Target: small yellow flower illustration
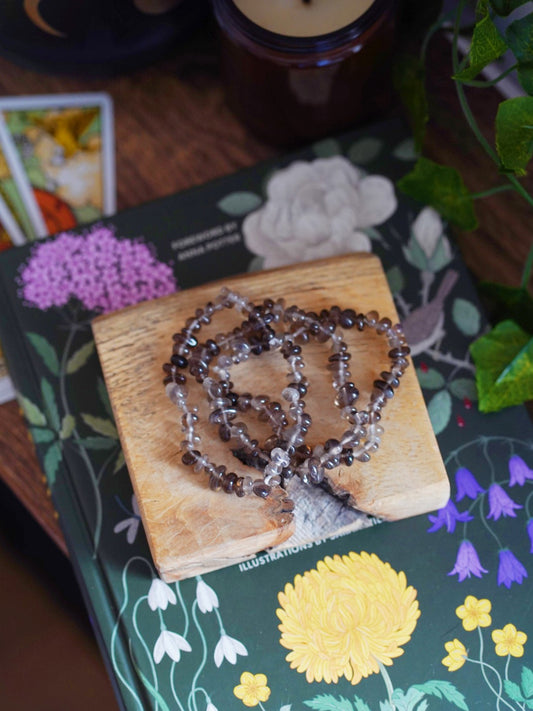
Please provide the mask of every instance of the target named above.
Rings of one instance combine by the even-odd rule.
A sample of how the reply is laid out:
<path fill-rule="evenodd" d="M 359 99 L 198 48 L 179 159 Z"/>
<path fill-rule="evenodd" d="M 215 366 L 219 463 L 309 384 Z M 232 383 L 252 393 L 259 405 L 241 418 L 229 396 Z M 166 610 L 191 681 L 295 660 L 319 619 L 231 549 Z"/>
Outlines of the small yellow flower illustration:
<path fill-rule="evenodd" d="M 270 695 L 271 691 L 267 684 L 267 676 L 261 673 L 255 675 L 249 672 L 243 672 L 240 678 L 240 684 L 234 687 L 233 691 L 235 696 L 242 701 L 245 706 L 250 707 L 255 707 L 261 702 L 267 701 Z"/>
<path fill-rule="evenodd" d="M 463 628 L 467 631 L 472 631 L 479 627 L 487 627 L 491 625 L 492 621 L 490 614 L 491 608 L 491 602 L 487 599 L 482 599 L 478 600 L 475 596 L 470 595 L 466 597 L 463 605 L 459 606 L 456 610 L 457 616 L 462 620 Z"/>
<path fill-rule="evenodd" d="M 498 656 L 505 656 L 510 655 L 514 657 L 522 657 L 524 653 L 524 645 L 527 640 L 527 634 L 517 630 L 513 624 L 506 624 L 503 629 L 492 630 L 492 638 L 495 644 L 495 651 Z"/>
<path fill-rule="evenodd" d="M 291 667 L 301 673 L 305 672 L 307 682 L 320 681 L 335 683 L 343 676 L 355 685 L 363 678 L 380 671 L 380 664 L 390 666 L 395 658 L 403 654 L 402 646 L 409 641 L 420 613 L 415 589 L 407 584 L 405 573 L 396 571 L 374 554 L 352 552 L 348 555 L 328 557 L 318 563 L 316 568 L 295 577 L 293 585 L 289 582 L 278 596 L 280 607 L 276 612 L 280 620 L 281 645 L 290 650 L 286 657 Z"/>
<path fill-rule="evenodd" d="M 452 672 L 461 668 L 465 663 L 467 656 L 467 652 L 465 646 L 456 638 L 453 640 L 445 643 L 445 648 L 449 655 L 442 659 L 442 664 L 448 668 L 448 671 Z"/>

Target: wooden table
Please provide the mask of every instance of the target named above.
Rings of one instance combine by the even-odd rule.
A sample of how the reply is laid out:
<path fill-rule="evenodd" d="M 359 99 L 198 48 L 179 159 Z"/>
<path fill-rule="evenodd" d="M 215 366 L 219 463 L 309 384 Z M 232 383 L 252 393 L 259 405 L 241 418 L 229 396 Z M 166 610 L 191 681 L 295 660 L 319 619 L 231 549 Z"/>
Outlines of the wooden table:
<path fill-rule="evenodd" d="M 0 58 L 0 95 L 11 95 L 104 90 L 114 99 L 115 115 L 118 208 L 122 209 L 208 181 L 275 155 L 277 150 L 256 141 L 228 110 L 219 74 L 216 44 L 208 29 L 204 29 L 172 57 L 130 75 L 100 80 L 46 75 L 20 68 Z M 515 194 L 505 193 L 486 200 L 479 211 L 480 227 L 473 233 L 456 235 L 466 262 L 476 278 L 492 279 L 511 285 L 518 285 L 523 264 L 531 242 L 531 209 Z M 428 137 L 426 154 L 438 161 L 449 163 L 460 169 L 469 188 L 474 191 L 486 189 L 499 181 L 496 169 L 482 151 L 461 117 L 452 83 L 449 79 L 449 45 L 444 39 L 435 41 L 429 57 L 432 123 Z M 66 547 L 42 474 L 16 402 L 0 405 L 0 475 L 57 544 L 66 552 Z M 473 89 L 469 95 L 483 130 L 490 137 L 499 94 Z"/>

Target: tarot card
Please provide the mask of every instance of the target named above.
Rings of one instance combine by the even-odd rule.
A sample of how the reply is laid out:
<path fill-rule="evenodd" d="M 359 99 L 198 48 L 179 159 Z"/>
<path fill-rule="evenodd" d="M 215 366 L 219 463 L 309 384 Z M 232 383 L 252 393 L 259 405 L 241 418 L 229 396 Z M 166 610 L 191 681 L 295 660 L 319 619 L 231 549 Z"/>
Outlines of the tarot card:
<path fill-rule="evenodd" d="M 32 220 L 37 237 L 68 229 L 113 213 L 116 208 L 113 114 L 111 98 L 103 93 L 88 93 L 0 98 L 0 112 L 3 116 L 0 126 L 8 134 L 2 147 Z"/>
<path fill-rule="evenodd" d="M 0 223 L 2 223 L 3 233 L 8 235 L 13 244 L 21 244 L 28 240 L 35 239 L 36 235 L 33 219 L 31 219 L 12 172 L 5 153 L 2 148 L 3 144 L 2 139 L 9 138 L 5 132 L 0 129 Z M 22 172 L 22 167 L 15 154 L 10 157 L 10 163 L 16 163 L 16 168 Z"/>
<path fill-rule="evenodd" d="M 20 227 L 0 192 L 0 252 L 10 247 L 14 244 L 20 245 L 25 243 L 26 239 L 20 228 Z"/>

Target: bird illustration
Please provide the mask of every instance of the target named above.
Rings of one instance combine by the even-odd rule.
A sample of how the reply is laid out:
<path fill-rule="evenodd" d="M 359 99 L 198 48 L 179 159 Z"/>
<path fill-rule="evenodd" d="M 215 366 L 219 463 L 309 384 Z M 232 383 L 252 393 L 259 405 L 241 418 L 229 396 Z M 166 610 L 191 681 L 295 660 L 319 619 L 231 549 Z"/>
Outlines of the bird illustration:
<path fill-rule="evenodd" d="M 404 319 L 402 323 L 407 340 L 411 349 L 411 355 L 418 355 L 429 348 L 444 336 L 444 303 L 459 277 L 458 271 L 449 268 L 445 273 L 440 283 L 435 296 L 427 302 L 416 308 Z"/>

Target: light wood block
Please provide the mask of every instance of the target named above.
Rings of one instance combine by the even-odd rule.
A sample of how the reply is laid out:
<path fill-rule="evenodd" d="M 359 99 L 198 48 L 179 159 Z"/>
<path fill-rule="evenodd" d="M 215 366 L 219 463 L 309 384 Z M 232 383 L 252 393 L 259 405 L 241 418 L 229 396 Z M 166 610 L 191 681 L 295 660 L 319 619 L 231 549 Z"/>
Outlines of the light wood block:
<path fill-rule="evenodd" d="M 168 400 L 162 382 L 162 365 L 171 357 L 172 335 L 182 327 L 186 319 L 227 285 L 259 303 L 264 297 L 284 297 L 288 303 L 317 311 L 335 304 L 365 313 L 375 308 L 381 316 L 398 319 L 379 258 L 369 254 L 355 254 L 235 277 L 231 277 L 94 319 L 93 330 L 123 449 L 155 564 L 162 578 L 170 582 L 248 559 L 263 549 L 289 542 L 294 529 L 293 516 L 284 509 L 282 497 L 262 500 L 254 496 L 242 498 L 208 490 L 206 474 L 197 474 L 182 464 L 179 444 L 183 437 L 180 427 L 181 412 Z M 395 396 L 384 410 L 382 422 L 385 430 L 381 446 L 368 463 L 339 468 L 330 474 L 333 489 L 348 492 L 352 505 L 365 512 L 391 521 L 443 507 L 449 495 L 448 480 L 413 367 L 409 367 Z M 330 346 L 313 343 L 304 347 L 305 372 L 311 383 L 305 402 L 314 422 L 307 439 L 310 446 L 339 435 L 348 428 L 334 404 L 335 394 L 326 365 Z M 387 341 L 370 328 L 360 332 L 354 329 L 345 332 L 351 354 L 351 376 L 361 393 L 358 406 L 366 405 L 374 379 L 389 366 Z M 237 392 L 265 393 L 278 400 L 286 381 L 287 366 L 280 353 L 267 353 L 232 368 L 232 376 Z M 190 401 L 200 405 L 202 450 L 214 462 L 240 472 L 244 467 L 229 453 L 213 428 L 205 424 L 209 410 L 203 401 L 203 391 L 189 377 Z M 236 311 L 226 309 L 215 317 L 212 324 L 201 332 L 202 339 L 234 327 L 240 321 Z M 244 416 L 252 433 L 261 434 L 261 424 Z"/>

